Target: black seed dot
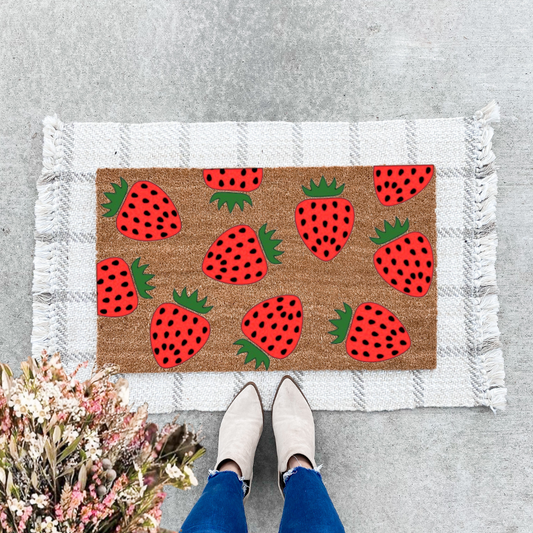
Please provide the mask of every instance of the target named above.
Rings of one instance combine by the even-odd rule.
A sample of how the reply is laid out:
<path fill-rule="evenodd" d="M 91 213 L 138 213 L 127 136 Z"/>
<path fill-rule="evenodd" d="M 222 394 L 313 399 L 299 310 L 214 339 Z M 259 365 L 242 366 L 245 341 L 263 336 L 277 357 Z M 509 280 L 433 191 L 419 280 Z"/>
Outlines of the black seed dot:
<path fill-rule="evenodd" d="M 118 307 L 115 307 L 114 312 L 119 312 L 121 311 L 121 307 L 120 306 L 116 306 Z"/>
<path fill-rule="evenodd" d="M 145 237 L 148 239 L 150 239 L 154 236 L 153 235 L 148 233 L 146 235 L 145 233 Z"/>
<path fill-rule="evenodd" d="M 391 279 L 391 283 L 394 285 L 397 285 L 397 280 L 395 279 Z"/>
<path fill-rule="evenodd" d="M 255 331 L 254 330 L 251 334 L 251 337 L 254 338 L 257 336 L 257 332 Z"/>
<path fill-rule="evenodd" d="M 417 286 L 417 292 L 422 293 L 423 291 L 422 287 L 421 286 Z"/>
<path fill-rule="evenodd" d="M 133 234 L 138 235 L 139 233 L 137 229 L 133 229 L 132 232 Z"/>
<path fill-rule="evenodd" d="M 287 348 L 286 350 L 285 348 L 281 350 L 281 354 L 284 355 L 287 353 Z"/>
<path fill-rule="evenodd" d="M 378 192 L 381 192 L 382 190 L 382 186 L 380 185 L 378 185 L 376 189 L 377 189 Z"/>
<path fill-rule="evenodd" d="M 410 289 L 408 287 L 404 287 L 403 291 L 407 293 L 410 293 Z"/>
<path fill-rule="evenodd" d="M 361 321 L 365 319 L 361 316 L 357 316 L 356 319 L 356 320 Z"/>
<path fill-rule="evenodd" d="M 107 298 L 107 297 L 103 299 L 104 304 L 105 303 L 109 303 L 110 302 L 110 298 Z"/>
<path fill-rule="evenodd" d="M 423 247 L 424 248 L 421 248 L 422 253 L 427 254 L 428 252 L 427 248 Z"/>
<path fill-rule="evenodd" d="M 311 204 L 311 208 L 314 209 L 316 208 L 316 202 L 312 202 Z"/>
<path fill-rule="evenodd" d="M 112 287 L 107 287 L 105 290 L 105 292 L 112 292 Z"/>
<path fill-rule="evenodd" d="M 412 195 L 416 193 L 416 188 L 414 188 L 410 190 L 410 194 L 412 194 Z"/>
<path fill-rule="evenodd" d="M 410 250 L 411 255 L 416 255 L 416 251 L 413 249 Z"/>
<path fill-rule="evenodd" d="M 390 196 L 388 195 L 386 195 L 384 199 L 386 202 L 390 201 Z"/>
<path fill-rule="evenodd" d="M 377 170 L 376 172 L 376 176 L 379 177 L 381 176 L 381 170 Z"/>

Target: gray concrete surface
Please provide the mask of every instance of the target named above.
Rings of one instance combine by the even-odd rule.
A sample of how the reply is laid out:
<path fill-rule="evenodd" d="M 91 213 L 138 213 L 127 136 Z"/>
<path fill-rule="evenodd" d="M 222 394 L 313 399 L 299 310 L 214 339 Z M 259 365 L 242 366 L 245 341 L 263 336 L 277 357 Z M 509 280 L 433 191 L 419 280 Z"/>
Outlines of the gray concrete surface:
<path fill-rule="evenodd" d="M 324 464 L 324 479 L 348 532 L 404 532 L 531 533 L 533 529 L 533 459 L 531 313 L 533 309 L 533 250 L 531 233 L 533 97 L 533 7 L 530 0 L 424 0 L 344 0 L 3 0 L 0 4 L 0 359 L 15 365 L 30 354 L 31 298 L 35 181 L 41 166 L 41 118 L 56 111 L 64 121 L 121 121 L 125 122 L 251 120 L 372 120 L 460 116 L 471 113 L 495 97 L 502 106 L 502 122 L 496 131 L 494 146 L 500 168 L 498 217 L 500 241 L 497 267 L 501 297 L 500 323 L 505 351 L 509 404 L 507 412 L 496 416 L 483 409 L 432 409 L 386 413 L 317 413 L 318 460 Z M 257 454 L 256 478 L 247 511 L 251 533 L 276 532 L 283 504 L 275 486 L 274 442 L 269 420 Z M 214 464 L 219 413 L 186 412 L 181 416 L 203 430 L 209 454 L 198 465 L 199 472 Z M 165 505 L 163 524 L 177 530 L 201 491 L 171 494 Z"/>

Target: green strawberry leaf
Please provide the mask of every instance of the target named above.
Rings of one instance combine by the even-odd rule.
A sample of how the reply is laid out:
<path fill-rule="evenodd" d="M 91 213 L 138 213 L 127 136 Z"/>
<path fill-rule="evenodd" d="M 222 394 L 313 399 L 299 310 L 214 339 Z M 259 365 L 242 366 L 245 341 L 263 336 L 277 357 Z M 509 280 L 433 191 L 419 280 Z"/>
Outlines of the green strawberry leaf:
<path fill-rule="evenodd" d="M 139 265 L 140 257 L 132 263 L 131 268 L 133 279 L 138 292 L 141 297 L 146 299 L 150 299 L 153 297 L 147 292 L 152 290 L 156 287 L 146 283 L 151 280 L 155 276 L 151 274 L 145 274 L 145 271 L 148 265 Z"/>
<path fill-rule="evenodd" d="M 375 228 L 378 237 L 370 238 L 371 241 L 379 245 L 384 244 L 393 240 L 407 232 L 409 228 L 409 221 L 407 217 L 402 225 L 398 217 L 395 217 L 395 224 L 393 227 L 386 219 L 384 222 L 384 231 Z"/>
<path fill-rule="evenodd" d="M 233 344 L 241 346 L 237 353 L 237 355 L 244 353 L 248 354 L 245 359 L 245 364 L 249 364 L 250 362 L 255 361 L 255 369 L 258 369 L 262 363 L 267 371 L 270 364 L 270 360 L 268 356 L 259 348 L 246 339 L 241 339 Z"/>
<path fill-rule="evenodd" d="M 313 180 L 310 180 L 310 187 L 308 188 L 302 186 L 302 190 L 306 196 L 314 198 L 319 197 L 332 197 L 340 195 L 343 191 L 345 186 L 343 183 L 341 186 L 337 187 L 336 178 L 333 179 L 330 185 L 328 185 L 324 176 L 322 176 L 320 180 L 319 185 L 316 185 Z"/>
<path fill-rule="evenodd" d="M 272 236 L 276 230 L 266 231 L 267 224 L 264 224 L 260 229 L 258 233 L 259 235 L 259 239 L 263 248 L 266 257 L 269 262 L 273 264 L 281 264 L 281 261 L 276 257 L 284 253 L 284 251 L 280 251 L 275 248 L 283 241 L 279 239 L 273 239 Z"/>
<path fill-rule="evenodd" d="M 250 197 L 246 194 L 237 192 L 217 192 L 210 198 L 210 203 L 216 201 L 218 202 L 217 206 L 219 210 L 226 204 L 231 214 L 236 204 L 243 212 L 244 210 L 244 204 L 245 202 L 252 206 L 252 201 Z"/>
<path fill-rule="evenodd" d="M 178 291 L 174 290 L 173 295 L 173 299 L 177 304 L 190 310 L 202 314 L 207 314 L 214 306 L 206 306 L 207 296 L 201 300 L 198 299 L 198 290 L 195 290 L 189 297 L 186 287 L 184 287 L 181 294 L 178 293 Z"/>
<path fill-rule="evenodd" d="M 344 303 L 344 310 L 335 310 L 339 317 L 340 318 L 329 320 L 330 323 L 336 328 L 328 333 L 336 337 L 331 343 L 336 344 L 342 343 L 346 338 L 351 321 L 353 312 L 351 307 L 348 304 Z"/>
<path fill-rule="evenodd" d="M 107 217 L 112 217 L 116 215 L 120 208 L 123 202 L 128 190 L 128 185 L 125 179 L 121 177 L 120 179 L 121 181 L 120 185 L 113 183 L 111 184 L 115 192 L 107 192 L 103 194 L 109 199 L 109 202 L 105 204 L 100 204 L 109 211 L 102 216 Z"/>

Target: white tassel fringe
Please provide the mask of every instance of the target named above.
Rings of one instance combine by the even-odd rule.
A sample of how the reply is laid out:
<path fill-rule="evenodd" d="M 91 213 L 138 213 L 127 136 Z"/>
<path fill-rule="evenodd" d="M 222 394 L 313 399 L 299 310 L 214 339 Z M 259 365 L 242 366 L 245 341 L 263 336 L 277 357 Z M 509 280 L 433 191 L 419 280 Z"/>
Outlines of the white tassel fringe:
<path fill-rule="evenodd" d="M 477 208 L 476 218 L 477 236 L 475 244 L 477 249 L 476 282 L 480 296 L 477 302 L 476 311 L 482 337 L 478 339 L 480 355 L 487 385 L 486 396 L 484 404 L 490 407 L 493 411 L 506 409 L 506 395 L 504 365 L 499 334 L 497 313 L 499 308 L 497 290 L 495 264 L 497 243 L 496 218 L 497 175 L 494 163 L 495 156 L 492 150 L 493 129 L 490 124 L 500 120 L 499 105 L 493 101 L 474 115 L 479 134 L 478 155 L 476 159 L 477 197 Z"/>
<path fill-rule="evenodd" d="M 43 122 L 43 165 L 42 174 L 37 181 L 38 198 L 36 202 L 35 213 L 35 225 L 36 239 L 34 263 L 33 296 L 33 326 L 31 339 L 32 343 L 32 352 L 34 356 L 39 356 L 45 348 L 49 353 L 57 352 L 56 336 L 57 320 L 55 311 L 50 301 L 50 297 L 54 283 L 57 254 L 55 250 L 55 244 L 46 242 L 46 236 L 53 234 L 56 227 L 56 215 L 58 207 L 56 202 L 55 179 L 63 161 L 63 124 L 56 116 L 45 118 Z"/>

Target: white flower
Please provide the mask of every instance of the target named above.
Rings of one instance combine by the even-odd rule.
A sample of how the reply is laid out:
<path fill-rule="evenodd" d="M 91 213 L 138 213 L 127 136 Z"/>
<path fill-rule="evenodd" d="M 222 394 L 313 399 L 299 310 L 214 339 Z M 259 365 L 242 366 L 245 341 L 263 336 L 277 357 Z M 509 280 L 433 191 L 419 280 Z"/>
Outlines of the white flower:
<path fill-rule="evenodd" d="M 47 516 L 32 529 L 32 533 L 60 533 L 56 526 L 58 525 L 58 521 L 51 518 L 51 517 Z"/>
<path fill-rule="evenodd" d="M 191 485 L 196 486 L 198 485 L 198 482 L 192 470 L 189 466 L 185 465 L 184 468 L 185 473 L 188 475 Z"/>
<path fill-rule="evenodd" d="M 75 427 L 71 425 L 67 425 L 64 429 L 62 437 L 69 444 L 70 444 L 79 436 L 79 432 Z"/>
<path fill-rule="evenodd" d="M 33 432 L 29 432 L 31 433 L 26 434 L 24 438 L 29 445 L 28 452 L 30 456 L 34 461 L 41 457 L 44 449 L 44 437 L 41 435 L 37 435 Z"/>
<path fill-rule="evenodd" d="M 31 497 L 30 502 L 32 505 L 36 505 L 39 509 L 43 509 L 48 503 L 48 498 L 46 495 L 33 493 Z"/>
<path fill-rule="evenodd" d="M 180 469 L 175 465 L 168 463 L 165 469 L 165 473 L 172 479 L 180 479 L 184 477 L 184 475 Z"/>
<path fill-rule="evenodd" d="M 22 516 L 24 512 L 25 506 L 25 502 L 17 499 L 15 498 L 8 498 L 8 506 L 11 512 L 17 515 L 18 516 Z"/>
<path fill-rule="evenodd" d="M 97 460 L 102 454 L 102 450 L 99 448 L 100 442 L 98 436 L 93 432 L 87 435 L 86 437 L 85 450 L 90 458 L 93 460 Z"/>

